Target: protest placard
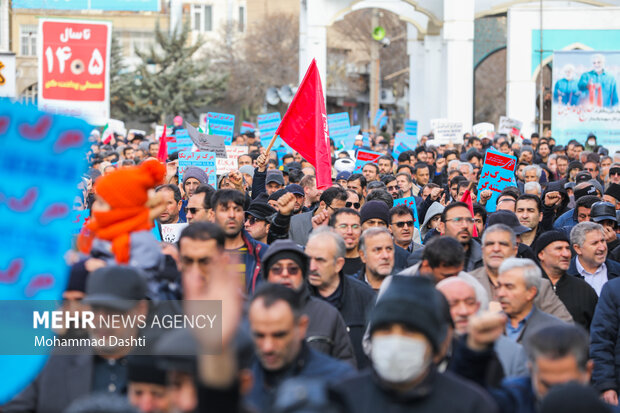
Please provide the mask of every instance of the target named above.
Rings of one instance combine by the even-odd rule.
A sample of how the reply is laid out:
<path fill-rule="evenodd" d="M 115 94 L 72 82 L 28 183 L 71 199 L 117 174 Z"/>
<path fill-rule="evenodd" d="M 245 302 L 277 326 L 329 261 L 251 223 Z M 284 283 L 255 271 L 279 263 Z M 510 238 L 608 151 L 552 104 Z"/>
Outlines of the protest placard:
<path fill-rule="evenodd" d="M 378 109 L 376 113 L 373 121 L 373 125 L 379 128 L 380 128 L 387 123 L 387 116 L 386 111 L 382 109 Z"/>
<path fill-rule="evenodd" d="M 486 210 L 493 213 L 496 209 L 497 200 L 502 190 L 509 186 L 516 186 L 515 179 L 516 157 L 504 154 L 493 149 L 488 149 L 486 153 L 480 179 L 477 187 L 478 193 L 478 202 L 480 202 L 480 195 L 482 190 L 490 190 L 493 194 L 486 204 Z"/>
<path fill-rule="evenodd" d="M 225 136 L 225 145 L 230 145 L 232 142 L 232 138 L 234 133 L 235 115 L 221 113 L 209 112 L 207 115 L 207 128 L 208 134 L 212 135 Z"/>
<path fill-rule="evenodd" d="M 258 116 L 257 119 L 258 127 L 260 131 L 260 138 L 262 146 L 266 148 L 274 135 L 281 121 L 281 116 L 279 112 L 275 112 Z M 282 145 L 283 141 L 279 137 L 274 144 L 273 147 L 276 148 Z"/>
<path fill-rule="evenodd" d="M 184 228 L 185 228 L 189 225 L 186 223 L 176 223 L 172 224 L 161 224 L 161 237 L 163 242 L 174 243 L 178 241 L 180 234 Z"/>
<path fill-rule="evenodd" d="M 401 142 L 402 143 L 400 143 L 394 147 L 392 154 L 392 155 L 394 159 L 398 159 L 398 156 L 402 153 L 406 151 L 411 150 L 412 149 L 405 144 Z"/>
<path fill-rule="evenodd" d="M 227 144 L 226 149 L 227 158 L 232 158 L 236 159 L 240 156 L 248 153 L 248 146 L 232 146 L 228 145 Z"/>
<path fill-rule="evenodd" d="M 498 133 L 503 134 L 518 136 L 520 135 L 520 131 L 522 127 L 522 122 L 518 120 L 510 118 L 506 116 L 500 116 L 499 124 L 498 129 Z"/>
<path fill-rule="evenodd" d="M 346 139 L 349 135 L 350 124 L 349 115 L 346 111 L 345 112 L 327 115 L 328 128 L 329 132 L 329 136 L 334 142 L 336 146 L 340 146 L 342 141 Z"/>
<path fill-rule="evenodd" d="M 463 144 L 463 123 L 459 121 L 455 121 L 447 119 L 431 119 L 431 129 L 433 130 L 434 138 L 434 143 L 439 145 L 452 144 Z"/>
<path fill-rule="evenodd" d="M 70 250 L 74 231 L 72 224 L 72 208 L 77 191 L 76 185 L 87 168 L 85 153 L 90 145 L 88 138 L 92 128 L 83 120 L 41 112 L 28 105 L 11 104 L 7 98 L 0 101 L 0 232 L 3 246 L 0 250 L 0 300 L 60 300 L 68 282 L 69 268 L 65 261 L 65 253 Z M 9 373 L 0 376 L 0 403 L 8 401 L 34 379 L 46 360 L 44 356 L 17 357 L 2 355 L 0 361 L 3 371 Z M 12 341 L 19 330 L 10 330 L 3 326 L 8 341 Z M 6 306 L 2 309 L 5 322 L 12 322 L 7 317 Z"/>
<path fill-rule="evenodd" d="M 356 137 L 359 135 L 360 125 L 355 125 L 348 128 L 348 132 L 346 136 L 343 137 L 339 140 L 334 142 L 337 149 L 344 150 L 349 150 L 355 147 L 355 143 Z"/>
<path fill-rule="evenodd" d="M 223 136 L 215 135 L 209 135 L 199 132 L 190 124 L 186 122 L 187 131 L 193 143 L 200 152 L 214 152 L 218 158 L 227 158 L 226 150 Z"/>
<path fill-rule="evenodd" d="M 473 135 L 481 139 L 485 138 L 492 139 L 495 129 L 493 123 L 484 122 L 473 125 L 472 130 Z"/>
<path fill-rule="evenodd" d="M 354 173 L 361 173 L 364 165 L 368 163 L 378 163 L 378 158 L 384 154 L 363 149 L 359 149 L 357 152 Z"/>
<path fill-rule="evenodd" d="M 403 205 L 405 205 L 411 209 L 414 215 L 414 226 L 419 230 L 420 228 L 415 197 L 411 196 L 412 197 L 399 198 L 394 200 L 394 206 Z"/>
<path fill-rule="evenodd" d="M 238 169 L 238 162 L 236 158 L 216 158 L 216 169 L 217 175 L 222 175 L 230 173 L 230 172 Z"/>
<path fill-rule="evenodd" d="M 418 127 L 418 122 L 414 120 L 405 120 L 404 125 L 404 131 L 407 135 L 415 137 L 417 137 Z"/>
<path fill-rule="evenodd" d="M 256 125 L 253 123 L 247 121 L 243 121 L 240 128 L 240 133 L 242 134 L 248 132 L 252 132 L 256 129 Z"/>
<path fill-rule="evenodd" d="M 78 234 L 86 223 L 88 222 L 90 215 L 90 209 L 84 210 L 72 210 L 71 213 L 71 221 L 70 219 L 73 234 Z"/>
<path fill-rule="evenodd" d="M 183 174 L 186 169 L 191 166 L 195 166 L 205 171 L 208 177 L 208 184 L 212 185 L 215 189 L 217 184 L 216 163 L 216 156 L 214 152 L 192 151 L 184 151 L 180 152 L 179 151 L 178 166 L 179 181 L 182 182 L 183 178 Z"/>
<path fill-rule="evenodd" d="M 401 144 L 403 144 L 407 147 L 411 149 L 415 148 L 417 145 L 417 139 L 414 135 L 410 135 L 406 133 L 400 132 L 399 132 L 395 134 L 394 147 L 395 148 Z"/>

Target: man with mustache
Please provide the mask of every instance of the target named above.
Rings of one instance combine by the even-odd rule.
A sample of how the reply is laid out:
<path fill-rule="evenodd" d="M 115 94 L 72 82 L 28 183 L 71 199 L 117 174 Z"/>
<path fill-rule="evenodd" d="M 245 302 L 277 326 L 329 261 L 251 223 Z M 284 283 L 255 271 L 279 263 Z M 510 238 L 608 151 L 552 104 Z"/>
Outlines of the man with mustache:
<path fill-rule="evenodd" d="M 599 224 L 592 222 L 581 222 L 572 228 L 570 236 L 572 245 L 577 255 L 573 258 L 567 271 L 568 275 L 584 279 L 596 292 L 599 297 L 603 287 L 609 280 L 620 276 L 620 264 L 607 258 L 608 247 L 606 241 L 606 234 L 604 228 Z"/>
<path fill-rule="evenodd" d="M 461 244 L 465 251 L 465 266 L 464 270 L 468 272 L 480 267 L 483 265 L 481 247 L 479 243 L 472 238 L 474 219 L 471 214 L 467 205 L 462 202 L 455 202 L 446 206 L 441 216 L 441 221 L 438 228 L 441 234 L 457 239 Z"/>
<path fill-rule="evenodd" d="M 475 277 L 485 289 L 491 301 L 496 301 L 499 284 L 499 268 L 504 261 L 509 258 L 516 257 L 518 249 L 516 240 L 516 236 L 512 228 L 504 224 L 496 224 L 488 227 L 483 234 L 482 239 L 482 246 L 483 266 L 471 272 L 471 275 Z M 543 279 L 540 284 L 537 295 L 534 302 L 539 309 L 563 320 L 568 322 L 572 321 L 572 317 L 562 302 L 554 292 L 551 283 L 547 280 Z"/>
<path fill-rule="evenodd" d="M 597 294 L 589 284 L 578 277 L 571 276 L 566 273 L 570 265 L 571 253 L 568 239 L 561 231 L 549 231 L 542 234 L 535 244 L 535 252 L 543 271 L 543 278 L 547 278 L 553 286 L 554 291 L 567 308 L 576 323 L 581 325 L 588 331 L 597 302 Z"/>
<path fill-rule="evenodd" d="M 554 325 L 563 324 L 561 320 L 542 311 L 534 304 L 534 300 L 540 290 L 540 286 L 543 281 L 540 268 L 531 259 L 508 258 L 502 263 L 499 269 L 497 297 L 504 312 L 508 318 L 505 335 L 518 343 L 523 343 L 527 350 L 528 339 L 538 330 Z"/>

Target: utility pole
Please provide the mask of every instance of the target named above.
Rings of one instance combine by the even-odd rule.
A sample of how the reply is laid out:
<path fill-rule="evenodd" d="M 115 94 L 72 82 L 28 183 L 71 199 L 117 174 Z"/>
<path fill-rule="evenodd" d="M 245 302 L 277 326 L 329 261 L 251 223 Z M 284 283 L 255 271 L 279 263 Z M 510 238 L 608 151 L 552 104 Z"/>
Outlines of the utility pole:
<path fill-rule="evenodd" d="M 372 123 L 379 108 L 380 80 L 380 48 L 381 46 L 379 42 L 372 39 L 370 47 L 370 55 L 371 63 L 369 93 L 370 115 L 371 130 L 374 126 Z M 379 10 L 375 8 L 372 10 L 371 27 L 374 31 L 375 27 L 379 26 Z"/>
<path fill-rule="evenodd" d="M 540 34 L 539 66 L 540 67 L 539 76 L 539 125 L 538 132 L 540 137 L 544 136 L 543 135 L 543 125 L 544 117 L 543 98 L 544 100 L 543 91 L 543 77 L 544 73 L 543 60 L 543 0 L 540 0 L 539 5 L 540 22 L 540 26 L 539 30 Z"/>

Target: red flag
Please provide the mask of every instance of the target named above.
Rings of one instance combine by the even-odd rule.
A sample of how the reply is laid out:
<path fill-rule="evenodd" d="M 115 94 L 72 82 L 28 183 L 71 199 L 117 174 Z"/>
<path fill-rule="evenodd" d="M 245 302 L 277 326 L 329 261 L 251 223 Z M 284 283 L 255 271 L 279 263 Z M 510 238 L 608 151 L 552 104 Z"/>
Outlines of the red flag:
<path fill-rule="evenodd" d="M 326 110 L 319 73 L 314 58 L 303 80 L 280 124 L 275 134 L 283 139 L 287 144 L 315 167 L 316 172 L 317 188 L 324 189 L 331 186 L 331 156 L 329 145 Z"/>
<path fill-rule="evenodd" d="M 159 142 L 160 144 L 157 156 L 157 159 L 161 162 L 165 163 L 168 157 L 167 143 L 166 134 L 166 125 L 164 124 L 163 128 L 163 132 Z"/>
<path fill-rule="evenodd" d="M 460 201 L 466 203 L 471 214 L 472 218 L 474 218 L 473 204 L 470 190 L 467 190 L 463 195 Z M 473 237 L 478 237 L 477 228 L 474 222 L 473 231 Z"/>

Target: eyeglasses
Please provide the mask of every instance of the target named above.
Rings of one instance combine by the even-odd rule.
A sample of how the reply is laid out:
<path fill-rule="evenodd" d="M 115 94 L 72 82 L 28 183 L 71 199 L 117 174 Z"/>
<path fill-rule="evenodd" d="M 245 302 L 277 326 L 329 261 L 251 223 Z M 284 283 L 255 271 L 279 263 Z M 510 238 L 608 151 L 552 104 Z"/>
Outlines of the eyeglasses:
<path fill-rule="evenodd" d="M 197 214 L 198 209 L 199 210 L 203 210 L 206 208 L 194 207 L 186 207 L 185 209 L 186 215 L 188 212 L 191 213 L 193 215 Z"/>
<path fill-rule="evenodd" d="M 457 218 L 447 219 L 446 222 L 451 221 L 452 221 L 456 224 L 466 223 L 468 224 L 472 224 L 475 222 L 474 218 L 470 217 L 455 217 Z"/>
<path fill-rule="evenodd" d="M 245 220 L 250 224 L 248 225 L 253 225 L 258 222 L 263 222 L 266 220 L 258 219 L 254 216 L 250 216 Z"/>
<path fill-rule="evenodd" d="M 361 228 L 362 227 L 358 224 L 354 224 L 350 225 L 346 224 L 339 224 L 337 227 L 342 230 L 346 230 L 346 229 L 350 228 L 353 230 L 357 230 Z"/>
<path fill-rule="evenodd" d="M 295 265 L 291 265 L 286 267 L 282 266 L 276 265 L 272 267 L 271 266 L 270 272 L 274 274 L 275 275 L 280 275 L 284 272 L 285 267 L 288 274 L 294 276 L 296 275 L 301 271 L 300 267 Z"/>
<path fill-rule="evenodd" d="M 336 208 L 332 207 L 329 203 L 328 205 L 327 203 L 326 208 L 328 208 L 333 209 L 331 210 L 335 212 L 338 211 L 338 208 Z"/>
<path fill-rule="evenodd" d="M 406 225 L 411 228 L 414 224 L 414 221 L 410 220 L 410 221 L 397 222 L 393 224 L 399 228 L 403 228 Z"/>
<path fill-rule="evenodd" d="M 345 205 L 345 207 L 350 208 L 352 207 L 356 209 L 359 209 L 361 204 L 358 202 L 352 203 L 354 202 L 346 202 Z"/>

